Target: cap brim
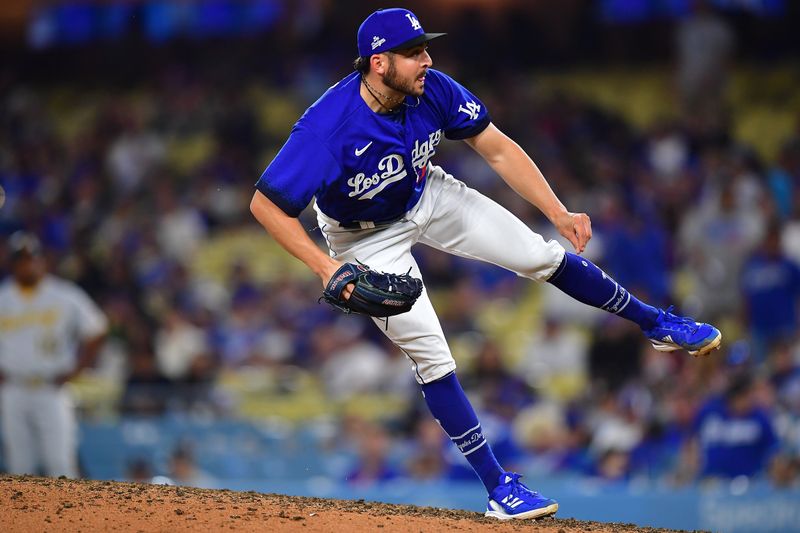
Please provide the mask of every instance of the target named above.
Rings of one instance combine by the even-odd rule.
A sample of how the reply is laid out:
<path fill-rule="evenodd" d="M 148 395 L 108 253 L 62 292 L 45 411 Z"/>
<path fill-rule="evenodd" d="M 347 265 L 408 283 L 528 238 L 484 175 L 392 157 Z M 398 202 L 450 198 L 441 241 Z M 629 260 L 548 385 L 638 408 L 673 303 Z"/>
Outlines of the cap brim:
<path fill-rule="evenodd" d="M 447 35 L 447 33 L 425 33 L 394 47 L 386 51 L 394 51 L 407 49 L 412 48 L 421 44 L 442 36 Z"/>

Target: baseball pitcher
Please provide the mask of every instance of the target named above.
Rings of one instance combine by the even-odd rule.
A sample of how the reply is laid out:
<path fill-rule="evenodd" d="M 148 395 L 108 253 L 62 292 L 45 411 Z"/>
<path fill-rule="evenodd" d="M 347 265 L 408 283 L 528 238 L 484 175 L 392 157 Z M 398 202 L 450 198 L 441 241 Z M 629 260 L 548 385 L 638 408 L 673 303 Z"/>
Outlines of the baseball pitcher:
<path fill-rule="evenodd" d="M 532 280 L 550 283 L 578 300 L 636 322 L 658 350 L 684 350 L 700 356 L 719 346 L 721 335 L 715 327 L 644 304 L 580 254 L 593 234 L 588 215 L 567 211 L 527 153 L 493 124 L 483 101 L 445 73 L 433 69 L 427 42 L 445 34 L 425 32 L 416 16 L 408 10 L 396 8 L 375 11 L 358 27 L 355 71 L 330 88 L 300 117 L 283 147 L 258 180 L 251 205 L 253 215 L 278 242 L 320 276 L 326 300 L 348 311 L 366 312 L 409 359 L 430 411 L 480 477 L 488 492 L 487 516 L 504 520 L 534 518 L 555 514 L 559 504 L 520 483 L 518 474 L 505 471 L 496 460 L 474 412 L 457 379 L 454 362 L 435 311 L 420 280 L 422 276 L 410 250 L 418 242 L 449 253 L 493 263 Z M 542 211 L 578 253 L 566 252 L 557 241 L 546 241 L 509 212 L 433 163 L 438 146 L 445 139 L 465 141 L 515 191 Z M 312 199 L 330 254 L 325 254 L 315 245 L 296 218 Z M 375 306 L 350 308 L 347 303 L 354 292 Z M 398 288 L 388 296 L 371 289 L 375 285 Z M 363 284 L 359 269 L 380 283 Z M 397 284 L 387 280 L 386 276 L 402 276 Z"/>

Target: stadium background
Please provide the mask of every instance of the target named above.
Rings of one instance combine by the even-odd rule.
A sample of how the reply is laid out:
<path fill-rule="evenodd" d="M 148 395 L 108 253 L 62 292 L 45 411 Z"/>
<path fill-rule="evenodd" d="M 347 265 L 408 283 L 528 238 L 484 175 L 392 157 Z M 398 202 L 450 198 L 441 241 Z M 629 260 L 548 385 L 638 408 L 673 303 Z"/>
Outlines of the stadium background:
<path fill-rule="evenodd" d="M 552 287 L 535 285 L 493 268 L 419 247 L 416 252 L 460 368 L 459 373 L 502 463 L 525 474 L 529 484 L 560 500 L 563 516 L 726 531 L 790 530 L 800 522 L 800 348 L 796 332 L 800 280 L 770 274 L 800 263 L 800 45 L 796 37 L 800 6 L 791 0 L 719 0 L 704 20 L 689 0 L 430 1 L 404 1 L 428 30 L 451 34 L 430 48 L 435 63 L 485 100 L 496 123 L 530 152 L 568 207 L 590 213 L 596 234 L 586 254 L 638 295 L 717 324 L 726 336 L 722 350 L 703 360 L 654 352 L 634 327 L 567 301 Z M 341 316 L 317 303 L 320 283 L 265 236 L 247 210 L 254 183 L 304 108 L 351 69 L 357 24 L 382 2 L 231 0 L 100 2 L 96 1 L 6 2 L 0 8 L 0 177 L 5 202 L 0 209 L 0 243 L 17 228 L 34 231 L 43 239 L 51 269 L 85 287 L 108 315 L 113 327 L 95 368 L 71 383 L 81 415 L 81 465 L 86 476 L 324 496 L 374 499 L 481 510 L 484 491 L 425 410 L 407 363 L 365 319 Z M 732 453 L 752 472 L 704 472 L 692 443 L 704 443 L 695 420 L 705 405 L 748 388 L 744 403 L 769 414 L 776 444 L 749 450 L 705 449 L 705 454 Z M 525 204 L 463 146 L 445 143 L 436 162 L 506 205 L 538 232 L 556 237 L 538 212 Z M 314 218 L 306 212 L 303 223 L 317 239 Z"/>

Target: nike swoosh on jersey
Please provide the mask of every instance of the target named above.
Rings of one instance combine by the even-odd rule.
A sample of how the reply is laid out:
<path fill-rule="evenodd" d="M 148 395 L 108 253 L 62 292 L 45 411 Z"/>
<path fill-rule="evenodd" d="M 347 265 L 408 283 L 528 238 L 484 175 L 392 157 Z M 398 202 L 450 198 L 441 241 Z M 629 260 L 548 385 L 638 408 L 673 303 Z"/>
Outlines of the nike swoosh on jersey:
<path fill-rule="evenodd" d="M 355 151 L 355 155 L 357 156 L 361 156 L 373 143 L 373 141 L 371 141 L 361 149 L 356 148 Z"/>

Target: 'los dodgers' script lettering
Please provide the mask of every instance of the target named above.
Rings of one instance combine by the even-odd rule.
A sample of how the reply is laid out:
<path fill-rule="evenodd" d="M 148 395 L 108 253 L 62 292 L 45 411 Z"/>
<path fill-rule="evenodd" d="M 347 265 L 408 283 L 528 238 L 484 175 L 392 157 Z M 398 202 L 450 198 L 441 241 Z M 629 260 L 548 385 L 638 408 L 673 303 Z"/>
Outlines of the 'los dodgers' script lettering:
<path fill-rule="evenodd" d="M 367 177 L 365 173 L 359 173 L 355 176 L 349 179 L 347 184 L 354 189 L 349 193 L 349 197 L 356 197 L 360 200 L 370 199 L 382 191 L 388 185 L 402 179 L 407 175 L 402 156 L 398 154 L 391 154 L 381 159 L 378 165 L 379 172 L 374 173 L 372 176 Z"/>

